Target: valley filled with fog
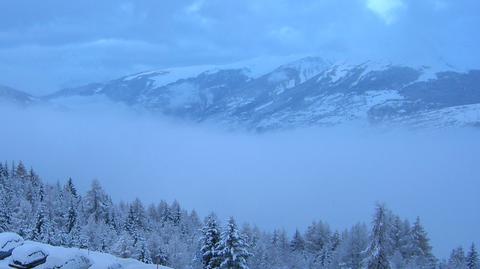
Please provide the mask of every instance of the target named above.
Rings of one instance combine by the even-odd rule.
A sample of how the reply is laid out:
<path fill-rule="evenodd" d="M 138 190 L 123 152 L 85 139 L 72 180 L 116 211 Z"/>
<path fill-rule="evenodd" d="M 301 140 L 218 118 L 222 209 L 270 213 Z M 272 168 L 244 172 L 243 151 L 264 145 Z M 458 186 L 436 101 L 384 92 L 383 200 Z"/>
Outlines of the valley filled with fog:
<path fill-rule="evenodd" d="M 469 244 L 473 240 L 480 237 L 479 188 L 480 168 L 477 163 L 480 150 L 479 130 L 463 128 L 425 129 L 420 130 L 367 128 L 344 125 L 333 128 L 309 128 L 258 133 L 243 131 L 230 131 L 218 125 L 192 124 L 154 117 L 146 113 L 136 113 L 119 106 L 105 106 L 81 110 L 65 111 L 44 107 L 34 107 L 22 109 L 5 106 L 0 109 L 3 120 L 0 143 L 0 160 L 22 160 L 39 172 L 43 180 L 50 183 L 59 181 L 63 184 L 69 177 L 73 178 L 81 191 L 86 191 L 93 179 L 98 179 L 115 201 L 130 201 L 139 197 L 144 203 L 179 200 L 186 209 L 195 209 L 203 216 L 214 210 L 223 220 L 232 214 L 241 222 L 254 223 L 265 229 L 284 228 L 291 234 L 296 228 L 303 229 L 314 220 L 325 220 L 335 229 L 341 230 L 358 221 L 369 223 L 375 202 L 384 202 L 394 211 L 411 220 L 420 215 L 430 235 L 435 254 L 445 258 L 452 247 Z"/>

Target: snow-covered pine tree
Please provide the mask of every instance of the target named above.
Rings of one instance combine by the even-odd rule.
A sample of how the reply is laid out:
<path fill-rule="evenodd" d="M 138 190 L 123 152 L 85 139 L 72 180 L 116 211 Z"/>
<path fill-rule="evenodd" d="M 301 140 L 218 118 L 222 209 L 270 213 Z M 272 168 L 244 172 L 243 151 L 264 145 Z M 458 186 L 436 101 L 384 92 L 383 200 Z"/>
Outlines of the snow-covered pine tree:
<path fill-rule="evenodd" d="M 114 244 L 113 249 L 112 248 L 114 254 L 122 258 L 128 258 L 132 257 L 134 251 L 133 246 L 133 239 L 130 235 L 130 234 L 126 232 L 122 232 L 118 238 L 117 242 Z"/>
<path fill-rule="evenodd" d="M 176 200 L 175 200 L 169 209 L 168 213 L 169 213 L 168 217 L 169 221 L 171 221 L 174 226 L 178 226 L 180 222 L 182 214 L 180 205 L 178 201 Z"/>
<path fill-rule="evenodd" d="M 452 269 L 466 269 L 467 267 L 466 258 L 465 253 L 462 247 L 458 247 L 458 248 L 452 250 L 451 254 L 448 261 L 448 267 Z"/>
<path fill-rule="evenodd" d="M 290 248 L 292 252 L 303 252 L 305 249 L 305 240 L 304 240 L 302 235 L 298 229 L 297 228 L 290 243 Z"/>
<path fill-rule="evenodd" d="M 413 261 L 418 267 L 425 268 L 435 268 L 437 262 L 432 252 L 432 248 L 429 242 L 428 234 L 423 227 L 420 221 L 420 217 L 417 217 L 416 220 L 411 229 L 411 239 L 412 249 L 411 247 L 412 252 L 411 253 Z"/>
<path fill-rule="evenodd" d="M 473 242 L 466 257 L 466 261 L 467 269 L 480 269 L 479 255 Z"/>
<path fill-rule="evenodd" d="M 356 224 L 349 230 L 341 244 L 342 252 L 341 262 L 342 268 L 360 269 L 363 268 L 365 252 L 364 251 L 368 245 L 368 227 L 364 224 Z"/>
<path fill-rule="evenodd" d="M 146 230 L 147 226 L 146 217 L 146 213 L 143 205 L 137 197 L 132 203 L 129 208 L 127 217 L 125 221 L 124 228 L 130 235 L 134 241 L 135 246 L 140 238 L 144 237 L 143 235 Z"/>
<path fill-rule="evenodd" d="M 389 269 L 390 267 L 388 256 L 388 248 L 390 244 L 388 236 L 387 209 L 383 204 L 377 204 L 373 222 L 373 227 L 371 233 L 370 245 L 368 246 L 367 253 L 366 263 L 368 269 Z"/>
<path fill-rule="evenodd" d="M 145 263 L 150 264 L 152 263 L 151 254 L 148 248 L 146 240 L 144 237 L 140 237 L 137 242 L 135 246 L 134 251 L 132 257 L 140 261 Z"/>
<path fill-rule="evenodd" d="M 151 258 L 153 263 L 156 264 L 164 266 L 168 266 L 168 258 L 166 254 L 166 252 L 164 248 L 164 244 L 161 238 L 157 233 L 153 233 L 148 236 L 147 241 L 148 248 L 150 252 Z"/>
<path fill-rule="evenodd" d="M 216 219 L 216 216 L 212 213 L 206 218 L 205 223 L 202 229 L 201 248 L 200 250 L 203 268 L 206 269 L 214 269 L 219 267 L 221 262 L 218 256 L 217 249 L 219 245 L 221 234 L 219 226 Z"/>
<path fill-rule="evenodd" d="M 97 223 L 101 222 L 105 222 L 105 218 L 107 214 L 108 208 L 110 204 L 109 198 L 101 186 L 98 180 L 93 180 L 91 185 L 91 189 L 87 193 L 84 200 L 84 207 L 87 220 L 91 216 L 93 216 L 93 220 Z"/>
<path fill-rule="evenodd" d="M 25 179 L 27 175 L 27 170 L 22 161 L 20 161 L 18 165 L 16 167 L 14 171 L 15 178 L 16 177 L 20 179 Z"/>
<path fill-rule="evenodd" d="M 232 216 L 228 221 L 227 225 L 222 233 L 220 242 L 218 246 L 217 251 L 221 261 L 220 266 L 221 269 L 248 269 L 247 260 L 251 255 L 248 251 L 248 246 L 240 234 L 235 221 Z"/>
<path fill-rule="evenodd" d="M 39 196 L 40 198 L 40 203 L 36 211 L 34 225 L 31 232 L 31 239 L 34 240 L 49 244 L 51 241 L 53 234 L 53 229 L 52 224 L 49 218 L 49 214 L 48 214 L 44 196 L 43 187 L 41 187 Z"/>
<path fill-rule="evenodd" d="M 337 260 L 337 250 L 341 242 L 340 234 L 336 231 L 331 237 L 328 242 L 326 246 L 323 248 L 321 256 L 321 265 L 326 268 L 330 268 L 335 265 L 338 261 Z"/>
<path fill-rule="evenodd" d="M 11 218 L 8 205 L 7 197 L 7 193 L 3 185 L 0 185 L 0 232 L 3 232 L 10 231 Z"/>
<path fill-rule="evenodd" d="M 64 188 L 66 193 L 68 193 L 72 198 L 77 199 L 79 198 L 76 188 L 74 185 L 72 178 L 69 178 L 66 183 Z"/>

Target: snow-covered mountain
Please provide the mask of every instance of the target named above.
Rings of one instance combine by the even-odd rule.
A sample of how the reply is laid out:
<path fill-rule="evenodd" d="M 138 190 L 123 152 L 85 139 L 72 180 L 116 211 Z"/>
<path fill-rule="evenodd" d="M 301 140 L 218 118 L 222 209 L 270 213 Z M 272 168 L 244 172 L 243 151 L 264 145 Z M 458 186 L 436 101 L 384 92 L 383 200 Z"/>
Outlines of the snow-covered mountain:
<path fill-rule="evenodd" d="M 96 83 L 75 88 L 65 89 L 45 97 L 44 100 L 68 107 L 72 100 L 83 99 L 82 104 L 101 98 L 125 104 L 136 109 L 144 109 L 156 113 L 197 122 L 212 122 L 224 124 L 230 127 L 262 130 L 311 126 L 328 126 L 354 122 L 361 125 L 374 125 L 407 124 L 411 126 L 476 126 L 480 124 L 480 70 L 457 71 L 448 66 L 413 66 L 369 61 L 360 63 L 342 62 L 330 62 L 318 57 L 307 57 L 275 67 L 265 68 L 266 64 L 235 64 L 223 66 L 200 66 L 168 69 L 145 72 L 102 83 Z"/>
<path fill-rule="evenodd" d="M 37 98 L 34 97 L 26 93 L 6 86 L 0 85 L 0 104 L 5 103 L 23 106 L 25 106 L 38 102 Z"/>

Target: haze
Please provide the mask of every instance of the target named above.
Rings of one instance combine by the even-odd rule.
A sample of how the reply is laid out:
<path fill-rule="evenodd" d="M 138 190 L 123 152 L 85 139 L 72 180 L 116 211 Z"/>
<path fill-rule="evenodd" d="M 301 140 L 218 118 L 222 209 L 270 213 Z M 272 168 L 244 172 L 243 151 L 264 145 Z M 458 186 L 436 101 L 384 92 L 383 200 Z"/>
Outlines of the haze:
<path fill-rule="evenodd" d="M 417 132 L 401 130 L 389 131 L 345 127 L 276 132 L 261 135 L 249 133 L 227 132 L 213 126 L 181 124 L 144 115 L 130 113 L 119 107 L 106 109 L 96 107 L 88 111 L 60 112 L 40 108 L 24 110 L 2 108 L 3 125 L 0 155 L 0 160 L 23 160 L 34 168 L 49 182 L 64 181 L 69 177 L 73 178 L 82 192 L 88 189 L 92 179 L 97 178 L 116 201 L 130 201 L 139 196 L 145 203 L 176 199 L 189 209 L 195 209 L 203 216 L 214 210 L 223 218 L 234 215 L 242 221 L 254 223 L 268 229 L 285 228 L 291 233 L 295 228 L 304 229 L 314 220 L 328 221 L 334 229 L 343 229 L 358 221 L 369 223 L 375 202 L 383 201 L 396 212 L 412 220 L 420 215 L 431 237 L 435 253 L 441 257 L 447 257 L 450 249 L 458 245 L 466 245 L 479 238 L 480 212 L 478 155 L 480 151 L 479 130 L 442 130 Z"/>

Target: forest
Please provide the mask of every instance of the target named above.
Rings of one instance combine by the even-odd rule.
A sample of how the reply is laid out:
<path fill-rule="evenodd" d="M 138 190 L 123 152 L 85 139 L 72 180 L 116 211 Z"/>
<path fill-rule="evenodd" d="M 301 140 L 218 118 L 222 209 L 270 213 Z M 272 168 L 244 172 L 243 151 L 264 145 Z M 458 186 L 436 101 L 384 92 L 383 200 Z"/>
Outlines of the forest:
<path fill-rule="evenodd" d="M 344 230 L 336 230 L 322 220 L 313 221 L 305 230 L 287 231 L 281 228 L 270 231 L 263 230 L 253 224 L 245 223 L 240 224 L 232 217 L 222 222 L 213 212 L 203 219 L 193 210 L 183 209 L 178 201 L 168 202 L 161 200 L 156 204 L 144 205 L 140 199 L 129 202 L 114 202 L 96 179 L 86 193 L 80 194 L 71 179 L 53 184 L 45 182 L 32 168 L 28 170 L 22 161 L 0 164 L 0 232 L 15 232 L 27 239 L 57 246 L 75 247 L 108 253 L 125 258 L 134 258 L 146 263 L 158 264 L 178 269 L 221 269 L 225 268 L 248 269 L 305 268 L 311 269 L 334 268 L 360 269 L 411 268 L 479 269 L 479 258 L 475 245 L 454 247 L 449 257 L 434 257 L 428 234 L 419 217 L 412 222 L 397 215 L 380 202 L 375 206 L 371 223 L 357 223 Z"/>

